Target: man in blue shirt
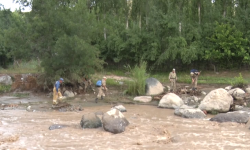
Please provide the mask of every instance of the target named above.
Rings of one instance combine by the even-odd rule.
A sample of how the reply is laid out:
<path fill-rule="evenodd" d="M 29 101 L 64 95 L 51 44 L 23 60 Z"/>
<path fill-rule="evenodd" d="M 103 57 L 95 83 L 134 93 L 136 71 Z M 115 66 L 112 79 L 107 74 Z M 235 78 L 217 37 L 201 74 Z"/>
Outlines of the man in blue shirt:
<path fill-rule="evenodd" d="M 57 102 L 58 98 L 58 96 L 61 100 L 62 96 L 60 89 L 60 84 L 65 81 L 63 80 L 65 79 L 61 78 L 57 81 L 56 82 L 54 85 L 53 92 L 53 104 L 56 104 L 54 105 L 58 104 L 58 100 Z"/>

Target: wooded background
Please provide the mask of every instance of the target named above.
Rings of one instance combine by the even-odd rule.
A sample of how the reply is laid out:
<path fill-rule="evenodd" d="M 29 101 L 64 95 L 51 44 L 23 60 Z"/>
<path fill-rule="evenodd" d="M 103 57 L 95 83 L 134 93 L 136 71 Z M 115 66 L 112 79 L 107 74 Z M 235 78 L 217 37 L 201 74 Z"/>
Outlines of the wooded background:
<path fill-rule="evenodd" d="M 23 13 L 19 11 L 12 12 L 1 7 L 0 16 L 0 63 L 1 67 L 6 67 L 11 63 L 18 60 L 28 61 L 32 59 L 41 61 L 41 66 L 47 74 L 52 76 L 56 74 L 60 76 L 90 74 L 103 67 L 118 69 L 122 69 L 124 65 L 128 65 L 132 66 L 142 61 L 147 62 L 149 71 L 166 71 L 174 67 L 179 70 L 189 70 L 193 68 L 211 70 L 218 69 L 232 69 L 249 68 L 250 60 L 249 51 L 250 27 L 250 0 L 129 0 L 32 0 L 31 2 L 26 0 L 15 0 L 15 2 L 22 4 L 22 7 L 31 7 L 32 11 Z"/>

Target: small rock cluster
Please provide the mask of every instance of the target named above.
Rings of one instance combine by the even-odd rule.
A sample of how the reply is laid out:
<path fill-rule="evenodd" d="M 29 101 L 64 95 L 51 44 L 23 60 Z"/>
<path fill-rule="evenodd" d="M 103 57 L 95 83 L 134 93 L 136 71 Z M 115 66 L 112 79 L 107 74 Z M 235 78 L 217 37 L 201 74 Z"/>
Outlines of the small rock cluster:
<path fill-rule="evenodd" d="M 119 105 L 111 108 L 111 110 L 106 112 L 107 113 L 91 113 L 83 115 L 81 120 L 80 123 L 80 124 L 83 129 L 90 128 L 96 128 L 103 127 L 104 130 L 115 134 L 120 133 L 125 131 L 126 126 L 130 125 L 129 124 L 128 120 L 125 117 L 121 112 L 121 111 L 125 112 L 125 107 L 121 105 Z M 101 120 L 98 116 L 98 115 L 102 115 Z M 119 110 L 120 108 L 120 112 Z"/>

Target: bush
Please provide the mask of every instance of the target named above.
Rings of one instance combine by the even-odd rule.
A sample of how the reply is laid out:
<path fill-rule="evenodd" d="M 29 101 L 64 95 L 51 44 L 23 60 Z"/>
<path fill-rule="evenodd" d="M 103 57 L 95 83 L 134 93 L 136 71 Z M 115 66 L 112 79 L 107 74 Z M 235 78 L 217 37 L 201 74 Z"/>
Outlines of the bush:
<path fill-rule="evenodd" d="M 238 88 L 242 88 L 246 87 L 247 83 L 243 77 L 242 77 L 241 73 L 239 73 L 239 77 L 234 77 L 234 79 L 231 83 L 231 86 L 232 84 L 233 88 L 238 87 Z"/>
<path fill-rule="evenodd" d="M 145 90 L 146 80 L 147 79 L 149 75 L 146 73 L 147 63 L 145 62 L 141 62 L 139 66 L 137 64 L 131 71 L 131 75 L 132 81 L 129 81 L 128 83 L 128 87 L 127 94 L 132 95 L 143 95 L 145 94 Z"/>
<path fill-rule="evenodd" d="M 11 85 L 6 85 L 0 84 L 0 93 L 2 93 L 9 92 L 11 89 Z"/>

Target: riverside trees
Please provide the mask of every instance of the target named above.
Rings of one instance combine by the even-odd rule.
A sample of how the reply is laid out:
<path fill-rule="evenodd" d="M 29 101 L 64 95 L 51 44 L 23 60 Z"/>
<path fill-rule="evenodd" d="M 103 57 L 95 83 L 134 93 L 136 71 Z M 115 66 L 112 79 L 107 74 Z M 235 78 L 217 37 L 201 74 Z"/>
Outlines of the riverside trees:
<path fill-rule="evenodd" d="M 104 62 L 108 62 L 108 65 L 127 64 L 137 64 L 142 61 L 146 61 L 148 65 L 152 69 L 166 69 L 174 66 L 180 69 L 184 69 L 188 66 L 194 66 L 202 68 L 208 68 L 209 64 L 213 63 L 222 68 L 227 68 L 240 67 L 248 65 L 250 60 L 249 51 L 249 34 L 250 30 L 249 26 L 250 2 L 247 0 L 236 0 L 232 1 L 222 0 L 206 1 L 208 0 L 184 0 L 180 1 L 172 0 L 64 0 L 34 0 L 30 3 L 24 0 L 15 0 L 25 6 L 32 7 L 32 11 L 27 13 L 13 12 L 6 10 L 0 10 L 0 18 L 4 22 L 0 24 L 0 55 L 2 64 L 14 59 L 21 58 L 26 59 L 38 57 L 42 60 L 42 66 L 50 76 L 64 76 L 75 77 L 84 74 L 93 73 L 95 68 L 101 68 Z M 8 15 L 1 15 L 7 11 Z"/>

